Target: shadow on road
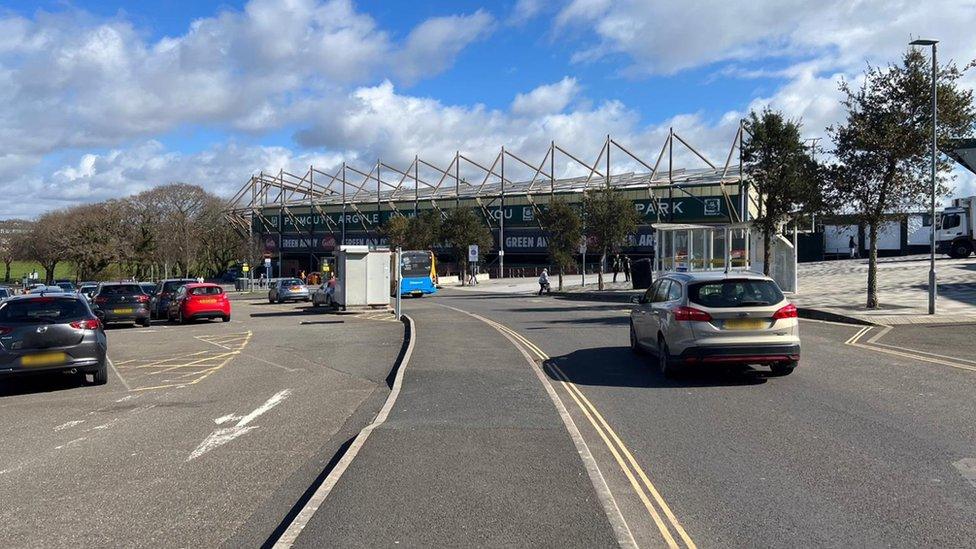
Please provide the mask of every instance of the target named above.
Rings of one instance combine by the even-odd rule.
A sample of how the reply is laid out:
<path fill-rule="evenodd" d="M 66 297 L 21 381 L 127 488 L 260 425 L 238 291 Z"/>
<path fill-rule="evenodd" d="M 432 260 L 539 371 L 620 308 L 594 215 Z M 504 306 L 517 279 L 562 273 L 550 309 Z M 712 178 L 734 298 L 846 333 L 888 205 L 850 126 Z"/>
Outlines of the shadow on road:
<path fill-rule="evenodd" d="M 581 326 L 586 325 L 623 326 L 628 326 L 630 320 L 628 316 L 616 315 L 611 316 L 570 318 L 551 320 L 545 320 L 546 326 L 536 327 L 527 327 L 526 330 L 544 330 L 554 325 L 577 325 Z"/>
<path fill-rule="evenodd" d="M 653 355 L 637 356 L 627 347 L 601 347 L 579 350 L 569 354 L 552 358 L 546 362 L 545 372 L 554 380 L 560 380 L 552 371 L 552 366 L 557 366 L 569 380 L 579 385 L 647 388 L 676 388 L 730 386 L 748 386 L 766 383 L 767 379 L 774 376 L 767 371 L 744 367 L 699 368 L 687 370 L 674 378 L 665 377 L 657 371 Z"/>
<path fill-rule="evenodd" d="M 18 376 L 0 380 L 0 398 L 4 397 L 76 389 L 85 387 L 82 376 L 57 373 L 49 373 L 45 374 L 38 374 Z"/>
<path fill-rule="evenodd" d="M 325 315 L 334 312 L 334 311 L 325 307 L 317 308 L 309 306 L 304 308 L 285 311 L 272 312 L 252 313 L 249 316 L 253 318 L 272 317 L 307 316 Z"/>

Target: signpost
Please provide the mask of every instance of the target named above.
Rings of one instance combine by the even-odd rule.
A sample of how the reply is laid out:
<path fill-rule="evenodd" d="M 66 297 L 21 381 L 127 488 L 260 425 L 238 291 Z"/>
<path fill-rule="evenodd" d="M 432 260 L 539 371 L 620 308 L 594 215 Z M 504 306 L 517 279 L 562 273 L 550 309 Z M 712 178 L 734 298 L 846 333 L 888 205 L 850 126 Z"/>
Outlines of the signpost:
<path fill-rule="evenodd" d="M 401 281 L 402 277 L 402 249 L 398 247 L 395 254 L 396 271 L 395 282 L 395 314 L 397 321 L 401 320 L 401 301 L 402 285 Z"/>
<path fill-rule="evenodd" d="M 476 282 L 476 266 L 479 260 L 479 245 L 473 244 L 468 246 L 468 264 L 471 276 Z"/>
<path fill-rule="evenodd" d="M 581 238 L 579 246 L 579 252 L 582 256 L 581 277 L 581 286 L 585 286 L 585 270 L 586 262 L 585 258 L 587 247 L 586 237 L 585 236 Z"/>
<path fill-rule="evenodd" d="M 271 258 L 269 257 L 265 257 L 264 260 L 264 264 L 266 275 L 266 276 L 269 280 L 269 282 L 272 277 L 271 268 Z"/>

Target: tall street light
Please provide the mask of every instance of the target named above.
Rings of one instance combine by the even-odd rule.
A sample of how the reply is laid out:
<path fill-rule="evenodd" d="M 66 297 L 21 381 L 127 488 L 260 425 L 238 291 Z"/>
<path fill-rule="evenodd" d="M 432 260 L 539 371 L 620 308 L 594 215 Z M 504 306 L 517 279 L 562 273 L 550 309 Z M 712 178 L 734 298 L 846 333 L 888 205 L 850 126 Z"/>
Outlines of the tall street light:
<path fill-rule="evenodd" d="M 936 296 L 937 292 L 935 262 L 936 244 L 935 236 L 936 228 L 936 213 L 935 209 L 936 195 L 937 130 L 937 40 L 925 39 L 911 41 L 909 45 L 922 46 L 932 46 L 932 82 L 931 86 L 932 104 L 932 132 L 931 155 L 931 192 L 930 209 L 931 223 L 930 246 L 930 267 L 928 285 L 928 314 L 934 315 L 936 311 Z"/>

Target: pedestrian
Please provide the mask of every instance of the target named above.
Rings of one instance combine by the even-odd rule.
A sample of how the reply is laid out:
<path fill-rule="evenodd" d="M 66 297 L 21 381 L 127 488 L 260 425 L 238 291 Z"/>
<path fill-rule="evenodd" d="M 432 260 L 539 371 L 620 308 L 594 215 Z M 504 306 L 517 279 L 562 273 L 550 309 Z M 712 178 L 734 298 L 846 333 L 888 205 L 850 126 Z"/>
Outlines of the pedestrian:
<path fill-rule="evenodd" d="M 852 235 L 850 236 L 849 241 L 850 259 L 854 259 L 858 258 L 858 250 L 857 243 Z"/>
<path fill-rule="evenodd" d="M 337 283 L 338 282 L 334 272 L 331 272 L 328 280 L 326 283 L 326 289 L 325 293 L 326 297 L 326 303 L 330 305 L 334 303 L 334 297 L 336 289 Z"/>
<path fill-rule="evenodd" d="M 618 274 L 621 269 L 621 262 L 619 254 L 616 254 L 613 259 L 612 268 L 612 273 L 613 275 L 612 282 L 616 283 Z"/>
<path fill-rule="evenodd" d="M 299 276 L 300 280 L 304 283 L 306 282 L 306 272 L 303 270 L 301 270 Z"/>
<path fill-rule="evenodd" d="M 623 264 L 624 274 L 625 278 L 625 282 L 629 282 L 631 275 L 631 260 L 629 256 L 625 256 Z"/>
<path fill-rule="evenodd" d="M 547 294 L 551 293 L 551 289 L 547 269 L 543 269 L 541 274 L 538 280 L 540 288 L 538 295 L 542 295 L 544 290 Z"/>

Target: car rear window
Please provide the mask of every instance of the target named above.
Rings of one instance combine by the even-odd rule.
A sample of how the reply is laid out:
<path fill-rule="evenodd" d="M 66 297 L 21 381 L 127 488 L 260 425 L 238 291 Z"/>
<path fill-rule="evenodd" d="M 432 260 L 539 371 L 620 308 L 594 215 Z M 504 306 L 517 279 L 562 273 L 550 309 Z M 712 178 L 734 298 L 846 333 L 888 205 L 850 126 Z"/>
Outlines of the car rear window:
<path fill-rule="evenodd" d="M 218 295 L 224 292 L 221 287 L 197 287 L 191 289 L 190 292 L 193 295 Z"/>
<path fill-rule="evenodd" d="M 46 322 L 57 323 L 90 317 L 87 307 L 80 301 L 76 299 L 50 298 L 33 299 L 10 301 L 0 305 L 0 322 L 17 323 Z"/>
<path fill-rule="evenodd" d="M 690 284 L 688 287 L 689 301 L 710 308 L 725 308 L 772 305 L 783 300 L 784 296 L 774 281 L 757 279 L 729 279 Z"/>
<path fill-rule="evenodd" d="M 163 284 L 163 292 L 174 292 L 191 281 L 187 280 L 181 280 L 179 281 L 168 281 Z"/>
<path fill-rule="evenodd" d="M 141 286 L 134 284 L 124 284 L 122 285 L 103 286 L 99 293 L 102 295 L 123 295 L 142 294 L 143 292 Z"/>
<path fill-rule="evenodd" d="M 304 283 L 299 279 L 288 279 L 281 281 L 280 285 L 285 286 L 297 285 L 301 285 Z"/>

